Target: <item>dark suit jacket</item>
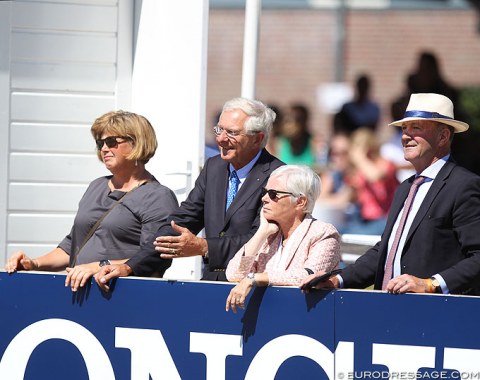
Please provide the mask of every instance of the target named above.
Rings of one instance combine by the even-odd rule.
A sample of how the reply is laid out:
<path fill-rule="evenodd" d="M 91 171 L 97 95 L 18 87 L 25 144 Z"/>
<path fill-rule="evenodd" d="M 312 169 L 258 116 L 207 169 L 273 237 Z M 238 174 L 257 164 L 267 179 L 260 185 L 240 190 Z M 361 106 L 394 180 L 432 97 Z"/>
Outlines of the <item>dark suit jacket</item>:
<path fill-rule="evenodd" d="M 428 278 L 437 273 L 443 277 L 451 293 L 464 294 L 480 294 L 480 177 L 451 162 L 447 162 L 438 174 L 427 194 L 410 228 L 401 257 L 401 272 L 421 278 Z M 381 241 L 359 258 L 356 263 L 346 268 L 342 273 L 345 288 L 365 288 L 373 283 L 376 289 L 381 289 L 387 252 L 388 241 L 398 215 L 402 208 L 414 177 L 411 177 L 400 185 L 396 192 Z"/>
<path fill-rule="evenodd" d="M 227 189 L 229 176 L 228 163 L 218 155 L 207 160 L 204 167 L 196 181 L 195 186 L 177 211 L 171 214 L 166 223 L 160 227 L 154 237 L 161 236 L 176 235 L 169 224 L 173 219 L 178 225 L 188 228 L 192 233 L 197 234 L 204 228 L 209 250 L 203 276 L 204 280 L 219 280 L 226 281 L 225 270 L 228 263 L 235 254 L 253 235 L 259 226 L 259 214 L 261 207 L 261 189 L 266 183 L 271 172 L 284 164 L 264 149 L 237 194 L 228 210 L 225 211 Z M 127 262 L 137 276 L 147 276 L 165 264 L 165 260 L 159 259 L 159 253 L 154 250 L 154 245 L 142 247 L 141 254 L 135 256 Z"/>

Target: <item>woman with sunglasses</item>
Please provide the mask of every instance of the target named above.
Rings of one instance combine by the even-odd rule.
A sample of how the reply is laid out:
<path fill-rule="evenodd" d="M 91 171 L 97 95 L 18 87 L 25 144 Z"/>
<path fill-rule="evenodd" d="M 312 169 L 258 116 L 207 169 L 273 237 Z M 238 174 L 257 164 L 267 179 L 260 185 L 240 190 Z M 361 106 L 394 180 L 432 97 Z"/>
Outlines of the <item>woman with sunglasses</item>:
<path fill-rule="evenodd" d="M 298 286 L 305 277 L 320 270 L 329 271 L 337 267 L 340 260 L 340 237 L 334 226 L 315 219 L 310 215 L 320 192 L 321 183 L 317 174 L 307 166 L 285 165 L 272 172 L 266 186 L 263 190 L 261 218 L 260 226 L 254 236 L 240 249 L 229 263 L 226 272 L 227 280 L 239 283 L 231 291 L 226 302 L 226 311 L 231 308 L 235 313 L 237 307 L 243 308 L 248 294 L 255 286 L 284 285 Z"/>
<path fill-rule="evenodd" d="M 147 119 L 140 115 L 122 111 L 108 112 L 96 119 L 91 128 L 91 132 L 96 142 L 97 154 L 98 158 L 113 175 L 98 178 L 91 182 L 81 200 L 70 232 L 55 249 L 44 255 L 36 258 L 30 258 L 22 251 L 14 253 L 5 266 L 8 273 L 20 270 L 67 271 L 65 286 L 70 286 L 73 292 L 84 286 L 91 277 L 100 270 L 101 266 L 113 263 L 123 263 L 138 252 L 141 244 L 153 244 L 152 236 L 169 214 L 178 208 L 177 198 L 170 189 L 162 185 L 146 170 L 145 165 L 155 153 L 157 146 L 155 131 Z M 165 267 L 158 270 L 163 271 L 171 264 L 165 259 Z"/>

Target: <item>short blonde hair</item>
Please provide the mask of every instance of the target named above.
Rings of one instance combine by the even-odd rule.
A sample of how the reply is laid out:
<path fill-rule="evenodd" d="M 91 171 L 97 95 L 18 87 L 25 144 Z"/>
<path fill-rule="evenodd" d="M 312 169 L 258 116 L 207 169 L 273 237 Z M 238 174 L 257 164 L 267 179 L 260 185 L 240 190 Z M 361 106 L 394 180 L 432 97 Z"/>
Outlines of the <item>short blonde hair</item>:
<path fill-rule="evenodd" d="M 350 143 L 351 148 L 359 148 L 377 158 L 380 154 L 380 144 L 373 130 L 367 127 L 361 127 L 353 132 L 351 136 L 351 145 Z"/>
<path fill-rule="evenodd" d="M 131 153 L 126 158 L 129 160 L 137 160 L 146 163 L 153 157 L 157 148 L 157 141 L 155 132 L 149 121 L 144 117 L 134 113 L 119 110 L 109 112 L 97 118 L 91 128 L 91 133 L 95 140 L 101 139 L 104 134 L 109 134 L 119 136 L 127 136 L 131 139 L 131 143 L 133 148 Z M 102 161 L 101 153 L 97 149 L 97 157 Z"/>

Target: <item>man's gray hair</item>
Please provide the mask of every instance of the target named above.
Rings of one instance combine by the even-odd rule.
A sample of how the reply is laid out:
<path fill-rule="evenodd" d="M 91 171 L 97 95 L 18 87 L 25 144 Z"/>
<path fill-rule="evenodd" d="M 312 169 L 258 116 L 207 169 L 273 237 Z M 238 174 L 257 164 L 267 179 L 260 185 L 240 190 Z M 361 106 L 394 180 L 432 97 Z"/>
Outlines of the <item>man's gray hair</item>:
<path fill-rule="evenodd" d="M 239 109 L 249 116 L 244 125 L 245 131 L 248 134 L 253 134 L 259 132 L 263 132 L 265 136 L 262 142 L 262 148 L 266 146 L 270 132 L 271 132 L 276 116 L 275 112 L 263 103 L 257 100 L 253 100 L 239 97 L 238 98 L 234 98 L 226 102 L 223 107 L 222 112 Z"/>
<path fill-rule="evenodd" d="M 287 191 L 291 192 L 297 196 L 302 195 L 306 196 L 307 202 L 304 209 L 305 213 L 312 213 L 314 207 L 317 199 L 319 197 L 321 189 L 321 181 L 317 173 L 314 172 L 310 167 L 303 165 L 285 165 L 279 167 L 271 173 L 270 178 L 275 177 L 284 177 Z"/>

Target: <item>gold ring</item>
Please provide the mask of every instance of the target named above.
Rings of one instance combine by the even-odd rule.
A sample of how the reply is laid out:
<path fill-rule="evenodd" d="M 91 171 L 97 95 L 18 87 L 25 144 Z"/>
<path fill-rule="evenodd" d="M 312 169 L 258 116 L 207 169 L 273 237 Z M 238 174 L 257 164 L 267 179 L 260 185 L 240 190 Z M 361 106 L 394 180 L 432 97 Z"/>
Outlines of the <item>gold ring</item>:
<path fill-rule="evenodd" d="M 174 254 L 175 253 L 175 249 L 171 248 L 170 249 L 170 253 Z"/>

